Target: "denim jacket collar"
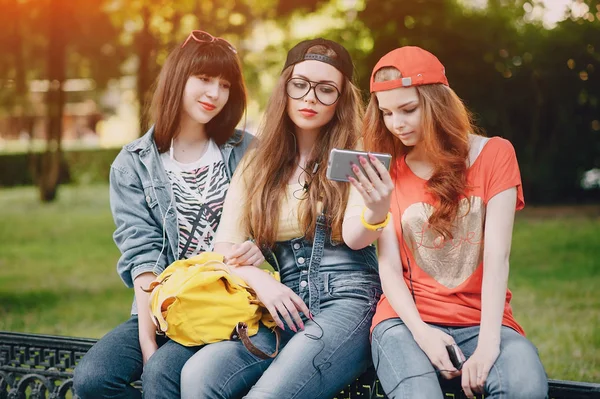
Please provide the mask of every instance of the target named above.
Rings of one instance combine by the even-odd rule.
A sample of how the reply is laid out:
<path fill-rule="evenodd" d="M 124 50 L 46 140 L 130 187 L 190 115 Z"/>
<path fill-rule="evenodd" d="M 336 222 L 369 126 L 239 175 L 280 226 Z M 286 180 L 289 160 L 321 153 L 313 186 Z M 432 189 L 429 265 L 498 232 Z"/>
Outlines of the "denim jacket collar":
<path fill-rule="evenodd" d="M 233 172 L 233 170 L 239 161 L 239 159 L 233 164 L 229 162 L 231 153 L 234 147 L 241 145 L 241 156 L 244 153 L 249 143 L 253 138 L 253 136 L 246 132 L 236 129 L 231 137 L 223 144 L 219 147 L 221 151 L 225 165 L 225 168 L 229 179 L 231 179 Z M 130 152 L 137 153 L 143 158 L 151 151 L 155 151 L 155 156 L 159 156 L 154 140 L 154 124 L 143 136 L 124 146 L 125 150 Z M 163 181 L 165 176 L 161 176 Z"/>
<path fill-rule="evenodd" d="M 147 150 L 154 145 L 154 125 L 149 128 L 149 129 L 143 136 L 138 139 L 133 141 L 123 147 L 128 151 L 133 152 L 137 152 Z M 241 142 L 243 138 L 244 133 L 240 130 L 236 129 L 233 135 L 228 139 L 226 143 L 220 146 L 221 150 L 225 148 L 231 147 Z"/>

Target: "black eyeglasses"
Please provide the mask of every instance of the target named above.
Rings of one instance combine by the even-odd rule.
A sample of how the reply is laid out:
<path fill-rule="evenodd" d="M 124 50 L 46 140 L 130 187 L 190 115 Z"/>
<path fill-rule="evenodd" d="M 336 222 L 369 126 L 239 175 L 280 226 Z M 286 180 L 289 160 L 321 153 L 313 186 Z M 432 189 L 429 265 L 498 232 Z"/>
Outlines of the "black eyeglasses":
<path fill-rule="evenodd" d="M 296 77 L 288 80 L 286 84 L 286 94 L 293 99 L 300 99 L 304 97 L 309 93 L 312 88 L 318 101 L 324 105 L 329 106 L 334 104 L 339 98 L 341 94 L 337 87 L 328 83 L 310 81 L 304 78 Z"/>

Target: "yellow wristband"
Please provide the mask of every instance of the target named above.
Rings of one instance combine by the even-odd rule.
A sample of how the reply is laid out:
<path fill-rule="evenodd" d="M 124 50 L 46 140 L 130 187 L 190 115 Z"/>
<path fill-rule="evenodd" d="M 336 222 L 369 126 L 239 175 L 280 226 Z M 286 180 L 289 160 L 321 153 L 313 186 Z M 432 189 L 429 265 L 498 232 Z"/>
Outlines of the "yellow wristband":
<path fill-rule="evenodd" d="M 378 224 L 371 224 L 366 221 L 364 217 L 364 214 L 367 209 L 365 206 L 361 214 L 361 221 L 364 227 L 369 230 L 374 231 L 380 231 L 384 228 L 386 227 L 390 220 L 391 214 L 390 212 L 387 213 L 386 218 L 384 221 Z"/>

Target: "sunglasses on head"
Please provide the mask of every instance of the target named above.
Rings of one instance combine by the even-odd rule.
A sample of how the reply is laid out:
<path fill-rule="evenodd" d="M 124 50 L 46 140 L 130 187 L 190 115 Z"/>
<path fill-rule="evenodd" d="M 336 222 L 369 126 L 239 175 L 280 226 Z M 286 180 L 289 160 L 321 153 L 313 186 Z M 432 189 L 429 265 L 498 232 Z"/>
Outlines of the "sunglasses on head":
<path fill-rule="evenodd" d="M 192 30 L 190 34 L 181 47 L 182 48 L 192 39 L 200 43 L 207 43 L 220 42 L 222 43 L 235 54 L 237 54 L 237 50 L 235 48 L 231 43 L 224 39 L 220 37 L 216 37 L 207 32 L 200 30 Z"/>

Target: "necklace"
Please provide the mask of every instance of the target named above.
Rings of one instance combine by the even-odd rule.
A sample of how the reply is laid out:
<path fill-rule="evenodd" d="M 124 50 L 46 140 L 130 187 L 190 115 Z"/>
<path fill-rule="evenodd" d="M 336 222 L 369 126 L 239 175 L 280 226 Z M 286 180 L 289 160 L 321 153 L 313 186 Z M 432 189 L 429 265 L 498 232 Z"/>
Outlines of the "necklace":
<path fill-rule="evenodd" d="M 180 162 L 183 163 L 191 163 L 195 162 L 199 160 L 204 156 L 207 151 L 210 141 L 210 139 L 208 139 L 203 142 L 202 147 L 200 154 L 194 161 L 190 162 Z M 171 140 L 170 155 L 171 159 L 174 159 L 174 143 L 175 145 L 174 139 Z M 185 145 L 181 145 L 179 149 L 180 153 L 185 153 Z"/>

